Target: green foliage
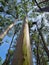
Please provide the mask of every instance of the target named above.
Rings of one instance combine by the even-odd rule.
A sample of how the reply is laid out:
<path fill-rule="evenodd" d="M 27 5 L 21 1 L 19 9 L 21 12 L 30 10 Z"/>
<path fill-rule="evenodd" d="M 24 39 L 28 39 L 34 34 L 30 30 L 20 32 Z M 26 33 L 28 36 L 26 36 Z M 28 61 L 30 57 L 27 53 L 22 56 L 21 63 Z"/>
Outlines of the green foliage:
<path fill-rule="evenodd" d="M 2 12 L 4 10 L 3 7 L 0 7 L 0 12 Z"/>
<path fill-rule="evenodd" d="M 34 39 L 32 40 L 36 40 L 34 41 L 38 43 L 39 42 L 38 35 L 36 32 L 35 34 L 33 34 L 32 38 Z"/>
<path fill-rule="evenodd" d="M 1 41 L 2 41 L 1 37 L 0 40 Z"/>
<path fill-rule="evenodd" d="M 13 55 L 13 50 L 9 50 L 10 57 L 11 56 Z"/>
<path fill-rule="evenodd" d="M 0 0 L 0 2 L 4 7 L 6 4 L 4 0 Z"/>
<path fill-rule="evenodd" d="M 30 21 L 28 23 L 30 29 L 33 25 L 32 22 L 33 21 Z"/>
<path fill-rule="evenodd" d="M 0 65 L 2 65 L 2 58 L 0 56 Z"/>

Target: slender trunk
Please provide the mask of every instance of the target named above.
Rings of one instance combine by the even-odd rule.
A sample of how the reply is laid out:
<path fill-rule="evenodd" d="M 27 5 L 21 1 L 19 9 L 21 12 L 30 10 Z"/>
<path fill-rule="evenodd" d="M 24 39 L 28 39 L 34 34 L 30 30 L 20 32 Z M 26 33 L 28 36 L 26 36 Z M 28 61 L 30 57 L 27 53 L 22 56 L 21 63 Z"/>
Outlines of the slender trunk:
<path fill-rule="evenodd" d="M 42 63 L 43 65 L 47 65 L 47 63 L 44 57 L 42 55 Z"/>
<path fill-rule="evenodd" d="M 18 38 L 17 41 L 16 50 L 15 48 L 13 59 L 11 65 L 32 65 L 32 59 L 31 55 L 32 57 L 31 53 L 31 49 L 30 42 L 29 34 L 28 21 L 26 17 L 24 20 L 24 22 L 22 28 L 22 29 Z"/>
<path fill-rule="evenodd" d="M 37 65 L 39 65 L 39 61 L 38 58 L 39 60 L 38 48 L 38 44 L 37 46 Z"/>
<path fill-rule="evenodd" d="M 42 33 L 41 30 L 38 29 L 39 33 L 39 34 L 41 37 L 43 44 L 44 49 L 47 54 L 49 60 L 49 51 L 46 45 L 46 43 Z"/>
<path fill-rule="evenodd" d="M 3 64 L 1 65 L 9 65 L 10 60 L 11 56 L 9 52 L 10 51 L 13 40 L 16 33 L 15 31 L 14 34 L 15 35 L 13 35 L 11 43 L 8 50 L 7 56 Z"/>
<path fill-rule="evenodd" d="M 39 52 L 39 45 L 35 46 L 37 47 L 37 65 L 41 65 L 40 61 Z"/>

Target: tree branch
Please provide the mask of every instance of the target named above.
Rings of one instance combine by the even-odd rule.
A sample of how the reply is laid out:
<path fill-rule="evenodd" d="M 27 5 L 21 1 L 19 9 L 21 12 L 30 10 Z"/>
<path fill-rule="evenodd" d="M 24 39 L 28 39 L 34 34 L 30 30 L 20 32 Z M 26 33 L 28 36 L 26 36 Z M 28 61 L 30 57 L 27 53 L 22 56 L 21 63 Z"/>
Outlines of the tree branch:
<path fill-rule="evenodd" d="M 49 1 L 49 0 L 44 0 L 46 1 L 42 1 L 37 4 L 39 4 L 44 3 Z"/>
<path fill-rule="evenodd" d="M 4 39 L 4 37 L 7 33 L 14 25 L 14 23 L 13 23 L 1 34 L 0 35 L 1 40 L 3 37 Z"/>
<path fill-rule="evenodd" d="M 0 39 L 3 39 L 4 37 L 8 32 L 15 24 L 15 23 L 17 20 L 16 18 L 16 21 L 10 25 L 8 27 L 1 35 L 0 33 Z"/>
<path fill-rule="evenodd" d="M 38 9 L 37 12 L 49 12 L 49 6 L 43 8 L 42 9 L 41 7 L 42 11 Z"/>
<path fill-rule="evenodd" d="M 36 4 L 40 10 L 41 12 L 42 10 L 42 9 L 39 5 L 36 0 L 34 0 Z"/>

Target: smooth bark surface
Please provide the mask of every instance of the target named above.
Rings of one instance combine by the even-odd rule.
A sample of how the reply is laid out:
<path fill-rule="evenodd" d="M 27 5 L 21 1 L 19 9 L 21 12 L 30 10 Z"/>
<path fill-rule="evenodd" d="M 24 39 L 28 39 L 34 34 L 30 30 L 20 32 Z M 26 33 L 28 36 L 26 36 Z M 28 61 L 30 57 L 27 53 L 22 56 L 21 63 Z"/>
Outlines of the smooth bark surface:
<path fill-rule="evenodd" d="M 4 37 L 8 32 L 15 24 L 13 22 L 1 35 L 0 33 L 0 38 L 3 39 Z"/>
<path fill-rule="evenodd" d="M 31 49 L 29 36 L 29 31 L 27 18 L 25 18 L 23 24 L 22 29 L 18 38 L 16 48 L 14 52 L 13 60 L 12 61 L 11 65 L 32 65 L 32 60 Z"/>
<path fill-rule="evenodd" d="M 5 37 L 3 36 L 7 36 L 6 35 L 11 28 L 15 25 L 16 25 L 16 21 L 19 19 L 16 19 L 15 22 L 14 22 L 8 26 L 8 28 L 1 34 L 0 35 L 0 39 L 3 39 Z"/>

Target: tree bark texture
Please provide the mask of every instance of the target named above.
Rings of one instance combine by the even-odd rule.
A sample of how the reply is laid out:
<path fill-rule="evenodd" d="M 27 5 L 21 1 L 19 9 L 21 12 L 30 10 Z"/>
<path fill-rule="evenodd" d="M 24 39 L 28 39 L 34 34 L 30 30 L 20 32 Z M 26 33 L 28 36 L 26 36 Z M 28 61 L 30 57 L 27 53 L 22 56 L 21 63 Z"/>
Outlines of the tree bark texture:
<path fill-rule="evenodd" d="M 11 65 L 32 65 L 32 56 L 30 43 L 29 33 L 28 22 L 27 18 L 25 16 L 24 21 L 22 27 L 22 29 L 18 38 L 17 41 L 16 49 L 15 49 L 12 62 Z"/>

